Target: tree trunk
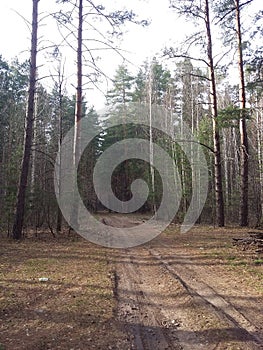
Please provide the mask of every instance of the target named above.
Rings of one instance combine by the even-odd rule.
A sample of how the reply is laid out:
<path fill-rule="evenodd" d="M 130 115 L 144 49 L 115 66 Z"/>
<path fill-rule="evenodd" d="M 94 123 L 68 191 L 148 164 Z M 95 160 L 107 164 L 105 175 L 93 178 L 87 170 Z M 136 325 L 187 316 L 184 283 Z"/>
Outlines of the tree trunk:
<path fill-rule="evenodd" d="M 152 118 L 152 83 L 153 85 L 152 78 L 153 73 L 152 70 L 152 65 L 150 66 L 149 87 L 149 138 L 150 166 L 150 174 L 152 190 L 152 206 L 154 214 L 156 214 L 156 203 L 155 184 L 155 172 L 154 167 L 150 164 L 153 164 L 154 159 L 153 148 L 153 137 Z"/>
<path fill-rule="evenodd" d="M 31 224 L 33 224 L 37 229 L 38 223 L 37 217 L 38 215 L 38 210 L 34 210 L 34 204 L 36 192 L 35 190 L 36 188 L 36 150 L 34 146 L 31 152 L 31 174 L 30 195 L 30 210 L 32 219 L 31 220 Z M 34 111 L 33 131 L 32 132 L 32 144 L 36 143 L 37 135 L 37 123 L 38 103 L 38 96 L 37 92 L 35 92 Z M 35 87 L 35 90 L 37 90 L 37 87 Z"/>
<path fill-rule="evenodd" d="M 216 210 L 216 221 L 218 226 L 220 227 L 224 226 L 224 202 L 223 197 L 222 174 L 221 161 L 220 138 L 218 122 L 217 116 L 218 118 L 217 101 L 216 84 L 214 66 L 212 47 L 212 38 L 210 24 L 210 16 L 209 1 L 205 0 L 205 16 L 207 40 L 207 52 L 209 65 L 210 85 L 210 94 L 212 106 L 213 137 L 214 147 L 214 176 L 215 188 Z"/>
<path fill-rule="evenodd" d="M 76 161 L 78 157 L 80 150 L 80 127 L 79 123 L 81 119 L 82 115 L 82 44 L 83 22 L 83 0 L 79 0 L 78 23 L 78 35 L 77 42 L 78 40 L 77 53 L 77 80 L 76 95 L 75 118 L 74 144 L 73 155 L 73 161 L 76 169 Z M 74 192 L 73 197 L 74 195 L 73 205 L 71 215 L 71 220 L 74 224 L 74 227 L 78 227 L 79 223 L 78 216 L 78 203 L 76 197 L 76 193 L 77 189 L 74 184 Z M 77 183 L 77 179 L 75 179 L 75 183 Z"/>
<path fill-rule="evenodd" d="M 230 132 L 228 131 L 230 130 L 224 130 L 223 135 L 223 149 L 224 167 L 225 186 L 225 204 L 227 208 L 227 212 L 229 209 L 229 180 L 228 157 L 229 159 L 228 154 L 229 143 L 231 140 L 229 137 Z"/>
<path fill-rule="evenodd" d="M 248 226 L 248 159 L 249 155 L 248 146 L 248 140 L 246 126 L 246 110 L 245 112 L 246 104 L 245 79 L 244 78 L 242 42 L 241 24 L 240 17 L 240 0 L 235 0 L 236 22 L 236 27 L 238 50 L 238 58 L 239 80 L 239 100 L 241 112 L 240 119 L 240 137 L 241 149 L 240 154 L 241 158 L 240 171 L 241 182 L 240 191 L 240 226 Z"/>
<path fill-rule="evenodd" d="M 75 133 L 74 138 L 75 136 L 74 145 L 74 162 L 76 159 L 79 151 L 80 133 L 79 123 L 81 119 L 82 115 L 82 44 L 83 10 L 83 0 L 79 0 L 79 14 L 78 33 L 78 37 L 77 60 L 77 81 L 76 96 L 75 119 Z"/>
<path fill-rule="evenodd" d="M 256 110 L 257 140 L 257 150 L 258 162 L 259 174 L 260 194 L 260 208 L 261 210 L 259 223 L 257 224 L 261 224 L 263 219 L 263 162 L 262 147 L 263 147 L 262 143 L 263 139 L 262 135 L 263 129 L 263 109 L 260 105 L 260 100 L 257 96 L 255 110 Z"/>
<path fill-rule="evenodd" d="M 22 236 L 22 231 L 24 220 L 25 203 L 26 195 L 26 190 L 28 178 L 30 161 L 30 157 L 32 145 L 33 128 L 34 120 L 34 101 L 35 97 L 36 75 L 37 68 L 36 64 L 37 48 L 37 41 L 38 19 L 38 4 L 39 0 L 33 0 L 32 26 L 31 47 L 30 74 L 29 89 L 27 111 L 25 136 L 23 156 L 21 168 L 20 179 L 17 197 L 16 211 L 15 216 L 13 228 L 13 238 L 19 240 Z"/>
<path fill-rule="evenodd" d="M 62 88 L 61 71 L 59 71 L 59 113 L 58 111 L 59 117 L 58 124 L 59 134 L 59 138 L 58 145 L 59 151 L 60 151 L 62 142 L 63 135 L 62 124 L 62 113 L 63 103 Z M 61 232 L 62 224 L 62 214 L 59 206 L 58 205 L 57 214 L 56 232 Z M 60 152 L 59 153 L 59 164 L 58 171 L 59 169 L 58 178 L 58 194 L 60 197 L 61 193 L 61 152 Z"/>

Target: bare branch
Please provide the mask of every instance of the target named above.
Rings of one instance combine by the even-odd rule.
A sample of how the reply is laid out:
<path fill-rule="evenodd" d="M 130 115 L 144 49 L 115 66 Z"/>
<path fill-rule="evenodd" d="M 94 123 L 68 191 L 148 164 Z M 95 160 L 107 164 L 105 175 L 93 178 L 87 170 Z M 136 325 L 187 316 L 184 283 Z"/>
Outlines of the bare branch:
<path fill-rule="evenodd" d="M 207 67 L 208 66 L 209 68 L 209 64 L 205 59 L 201 58 L 198 58 L 191 56 L 186 53 L 175 53 L 174 49 L 173 48 L 167 49 L 167 47 L 164 51 L 163 57 L 168 56 L 168 58 L 183 58 L 188 59 L 205 63 Z"/>
<path fill-rule="evenodd" d="M 23 16 L 18 12 L 16 10 L 12 9 L 13 13 L 14 11 L 18 16 L 22 18 L 26 25 L 30 33 L 31 33 L 31 25 L 30 21 L 29 21 Z"/>
<path fill-rule="evenodd" d="M 209 81 L 211 81 L 211 79 L 203 75 L 196 74 L 192 73 L 189 73 L 189 75 L 195 77 Z"/>
<path fill-rule="evenodd" d="M 223 53 L 219 59 L 215 64 L 214 67 L 217 68 L 219 64 L 225 56 L 227 56 L 232 50 L 232 45 L 231 48 L 224 53 Z"/>

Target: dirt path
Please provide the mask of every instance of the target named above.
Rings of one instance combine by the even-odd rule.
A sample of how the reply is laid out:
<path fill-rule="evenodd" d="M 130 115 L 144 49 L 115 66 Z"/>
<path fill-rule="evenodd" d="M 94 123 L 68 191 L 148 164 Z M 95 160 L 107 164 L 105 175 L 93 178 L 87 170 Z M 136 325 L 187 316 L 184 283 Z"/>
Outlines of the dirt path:
<path fill-rule="evenodd" d="M 133 256 L 127 250 L 126 254 L 121 256 L 122 261 L 118 268 L 116 277 L 117 283 L 118 313 L 118 317 L 123 323 L 125 328 L 129 335 L 129 344 L 128 348 L 140 349 L 181 349 L 177 338 L 170 327 L 174 328 L 178 325 L 176 320 L 169 321 L 157 295 L 154 294 L 147 284 L 143 275 L 143 272 L 138 269 L 139 260 Z"/>
<path fill-rule="evenodd" d="M 50 237 L 50 233 L 44 231 L 37 237 L 30 237 L 19 243 L 9 239 L 2 239 L 0 247 L 0 350 L 169 350 L 256 350 L 263 349 L 263 257 L 253 245 L 233 246 L 233 239 L 248 237 L 248 229 L 232 228 L 195 227 L 186 234 L 179 234 L 179 226 L 171 225 L 158 238 L 142 246 L 128 249 L 110 249 L 92 244 L 72 233 L 72 236 Z M 119 227 L 137 226 L 138 230 L 142 230 L 140 223 L 148 218 L 109 214 L 105 216 L 106 224 Z"/>
<path fill-rule="evenodd" d="M 127 343 L 123 345 L 125 349 L 152 350 L 179 349 L 194 350 L 205 349 L 234 350 L 263 349 L 263 341 L 262 326 L 263 322 L 262 295 L 256 292 L 254 287 L 249 285 L 238 269 L 233 271 L 221 261 L 216 263 L 214 259 L 206 259 L 203 253 L 204 247 L 199 246 L 205 242 L 191 240 L 191 244 L 187 243 L 187 238 L 178 236 L 176 240 L 163 236 L 145 246 L 136 248 L 116 251 L 115 262 L 115 295 L 118 302 L 117 317 L 127 335 Z M 207 251 L 211 252 L 215 247 L 206 247 Z M 121 219 L 123 225 L 125 219 Z M 208 236 L 206 242 L 210 242 Z"/>
<path fill-rule="evenodd" d="M 173 282 L 168 273 L 158 265 L 154 266 L 154 262 L 148 259 L 144 256 L 133 255 L 128 250 L 122 257 L 122 261 L 117 270 L 117 279 L 118 317 L 123 323 L 126 330 L 129 335 L 129 340 L 130 348 L 128 345 L 127 349 L 155 349 L 159 350 L 166 349 L 193 349 L 192 345 L 197 343 L 197 339 L 194 334 L 188 334 L 178 331 L 182 321 L 174 311 L 173 302 L 171 297 L 177 298 L 177 302 L 184 304 L 189 296 L 183 294 L 180 285 L 172 286 Z M 204 344 L 200 343 L 196 349 L 202 349 Z M 147 272 L 150 268 L 151 274 Z"/>

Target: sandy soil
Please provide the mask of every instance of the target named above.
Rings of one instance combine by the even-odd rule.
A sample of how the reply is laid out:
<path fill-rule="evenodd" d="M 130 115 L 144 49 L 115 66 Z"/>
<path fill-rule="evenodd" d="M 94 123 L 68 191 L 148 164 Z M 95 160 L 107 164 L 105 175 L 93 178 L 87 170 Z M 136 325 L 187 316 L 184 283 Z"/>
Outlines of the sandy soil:
<path fill-rule="evenodd" d="M 117 250 L 115 262 L 115 294 L 118 301 L 117 317 L 128 335 L 128 341 L 123 345 L 123 349 L 212 349 L 263 349 L 263 319 L 262 274 L 260 279 L 257 274 L 253 275 L 246 264 L 258 258 L 253 252 L 241 252 L 232 247 L 231 241 L 233 237 L 239 237 L 246 234 L 245 230 L 231 229 L 216 230 L 204 228 L 197 228 L 186 234 L 175 233 L 176 228 L 170 227 L 172 234 L 166 233 L 144 246 L 125 250 Z M 254 272 L 262 272 L 262 266 L 256 266 Z M 121 226 L 125 219 L 119 218 Z M 244 260 L 237 260 L 233 265 L 232 261 L 240 258 Z M 116 225 L 116 217 L 112 220 Z"/>
<path fill-rule="evenodd" d="M 179 226 L 171 225 L 166 231 L 154 240 L 142 246 L 128 249 L 107 249 L 92 244 L 77 236 L 59 238 L 55 239 L 48 234 L 35 238 L 31 237 L 20 243 L 16 243 L 11 240 L 2 239 L 0 249 L 0 350 L 53 350 L 57 349 L 76 350 L 118 350 L 163 350 L 167 349 L 244 350 L 263 349 L 263 271 L 262 258 L 253 247 L 237 247 L 233 245 L 233 238 L 245 237 L 250 229 L 231 228 L 195 227 L 186 234 L 179 234 Z M 137 225 L 146 218 L 141 217 L 106 215 L 106 222 L 111 225 L 121 227 Z M 49 277 L 47 282 L 40 282 L 38 277 Z"/>

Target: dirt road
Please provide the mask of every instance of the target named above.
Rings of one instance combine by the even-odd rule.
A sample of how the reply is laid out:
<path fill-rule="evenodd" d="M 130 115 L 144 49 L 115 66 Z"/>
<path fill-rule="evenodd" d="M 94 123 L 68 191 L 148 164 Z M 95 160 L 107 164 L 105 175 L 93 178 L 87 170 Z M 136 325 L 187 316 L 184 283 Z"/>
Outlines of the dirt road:
<path fill-rule="evenodd" d="M 153 350 L 180 349 L 192 350 L 205 349 L 227 349 L 231 350 L 244 349 L 263 349 L 263 339 L 262 328 L 263 324 L 262 291 L 257 291 L 260 281 L 250 281 L 251 277 L 242 264 L 238 265 L 227 264 L 228 258 L 225 254 L 230 249 L 230 242 L 235 232 L 197 232 L 193 230 L 190 234 L 164 235 L 144 246 L 131 249 L 116 250 L 114 261 L 114 276 L 115 294 L 118 304 L 116 315 L 124 332 L 127 332 L 127 342 L 121 345 L 123 349 Z"/>
<path fill-rule="evenodd" d="M 38 237 L 32 236 L 18 243 L 8 238 L 2 238 L 0 246 L 0 350 L 166 350 L 171 349 L 212 350 L 244 350 L 263 349 L 263 257 L 258 246 L 251 244 L 251 239 L 247 240 L 249 229 L 244 229 L 229 227 L 217 229 L 206 226 L 195 227 L 185 234 L 179 234 L 179 226 L 171 225 L 163 233 L 154 240 L 142 246 L 128 249 L 109 249 L 90 243 L 74 233 L 70 236 L 66 231 L 55 239 L 49 232 L 43 231 Z M 106 214 L 106 223 L 115 227 L 137 226 L 138 230 L 142 230 L 140 223 L 148 218 L 111 214 Z M 245 244 L 233 245 L 233 238 L 236 243 L 244 240 Z"/>

